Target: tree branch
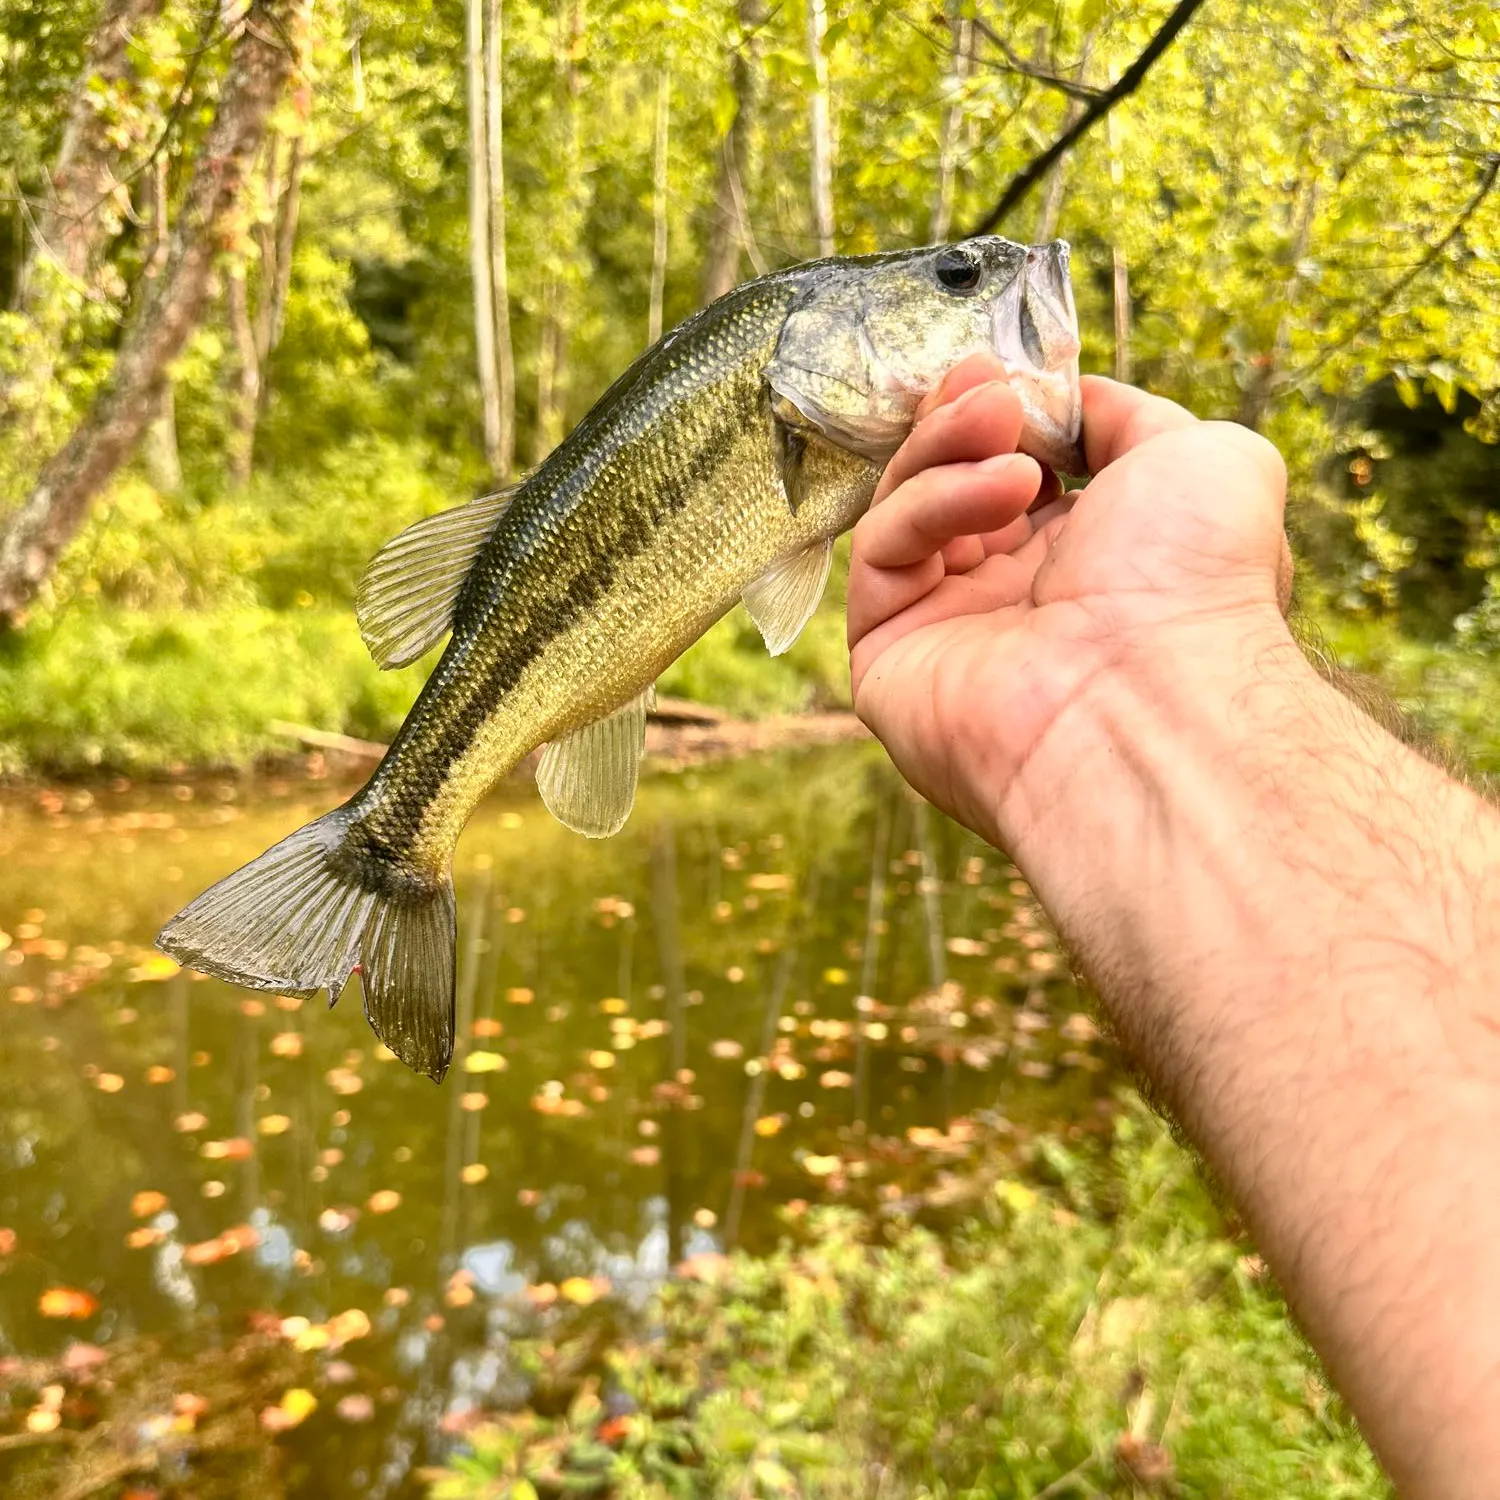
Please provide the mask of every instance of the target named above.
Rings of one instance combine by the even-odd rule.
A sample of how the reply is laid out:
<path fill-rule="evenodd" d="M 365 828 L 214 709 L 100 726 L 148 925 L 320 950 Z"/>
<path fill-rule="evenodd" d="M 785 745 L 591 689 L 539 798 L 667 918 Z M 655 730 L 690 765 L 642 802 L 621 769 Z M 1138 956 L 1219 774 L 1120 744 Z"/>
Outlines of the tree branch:
<path fill-rule="evenodd" d="M 1014 177 L 994 207 L 969 233 L 978 235 L 993 232 L 1010 211 L 1045 174 L 1057 160 L 1116 104 L 1137 89 L 1152 66 L 1185 27 L 1205 0 L 1180 0 L 1161 27 L 1133 63 L 1110 89 L 1094 98 L 1075 123 L 1068 128 L 1043 152 Z"/>
<path fill-rule="evenodd" d="M 1015 72 L 1061 92 L 1073 99 L 1088 102 L 1098 99 L 1105 93 L 1100 88 L 1065 78 L 1027 60 L 1014 50 L 999 33 L 981 19 L 975 18 L 973 22 L 974 28 L 1002 53 L 1006 60 L 1003 71 Z M 1000 66 L 995 64 L 985 64 L 991 67 Z"/>
<path fill-rule="evenodd" d="M 1384 315 L 1403 291 L 1436 263 L 1459 236 L 1500 180 L 1500 152 L 1490 154 L 1478 186 L 1445 234 L 1431 245 L 1421 259 L 1393 281 L 1347 334 L 1325 349 L 1311 365 L 1297 375 L 1295 384 L 1302 388 L 1335 355 L 1347 347 L 1372 323 Z"/>

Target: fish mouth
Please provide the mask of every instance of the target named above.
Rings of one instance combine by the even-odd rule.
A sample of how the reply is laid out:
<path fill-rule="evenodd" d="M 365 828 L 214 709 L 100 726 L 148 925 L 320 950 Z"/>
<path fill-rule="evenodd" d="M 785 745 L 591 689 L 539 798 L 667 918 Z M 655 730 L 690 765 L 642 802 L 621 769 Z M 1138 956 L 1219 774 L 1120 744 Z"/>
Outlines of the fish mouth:
<path fill-rule="evenodd" d="M 1069 273 L 1070 246 L 1059 239 L 1046 245 L 1028 247 L 1023 265 L 995 302 L 992 312 L 992 348 L 1022 403 L 1024 422 L 1019 449 L 1067 474 L 1087 472 L 1080 443 L 1082 410 L 1078 368 L 1080 341 Z"/>

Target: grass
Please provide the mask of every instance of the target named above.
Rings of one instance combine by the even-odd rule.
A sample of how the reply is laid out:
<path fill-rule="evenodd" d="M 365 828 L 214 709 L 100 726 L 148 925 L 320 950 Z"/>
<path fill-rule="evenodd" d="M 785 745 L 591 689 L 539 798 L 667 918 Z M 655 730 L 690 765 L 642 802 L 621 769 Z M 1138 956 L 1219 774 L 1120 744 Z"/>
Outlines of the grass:
<path fill-rule="evenodd" d="M 1036 1143 L 1024 1173 L 991 1180 L 982 1206 L 942 1237 L 895 1213 L 868 1217 L 834 1207 L 808 1213 L 769 1259 L 707 1257 L 659 1293 L 640 1325 L 650 1333 L 617 1344 L 603 1380 L 586 1380 L 561 1417 L 528 1408 L 496 1417 L 431 1482 L 431 1500 L 576 1495 L 635 1497 L 701 1496 L 926 1497 L 961 1500 L 1154 1494 L 1244 1500 L 1375 1500 L 1392 1492 L 1319 1372 L 1257 1260 L 1227 1234 L 1190 1161 L 1157 1124 L 1135 1105 L 1122 1112 L 1106 1154 L 1081 1153 L 1052 1138 Z M 556 1333 L 514 1350 L 522 1367 L 543 1370 L 566 1344 Z"/>

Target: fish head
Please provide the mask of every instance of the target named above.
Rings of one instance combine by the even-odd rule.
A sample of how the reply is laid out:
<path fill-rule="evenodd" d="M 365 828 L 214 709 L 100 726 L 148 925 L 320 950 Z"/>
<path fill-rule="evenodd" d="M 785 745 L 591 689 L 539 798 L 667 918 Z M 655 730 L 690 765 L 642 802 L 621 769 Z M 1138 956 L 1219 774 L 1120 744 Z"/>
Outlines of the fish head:
<path fill-rule="evenodd" d="M 1078 327 L 1069 274 L 1069 246 L 1064 240 L 1028 247 L 992 235 L 954 244 L 809 267 L 805 290 L 786 318 L 767 377 L 779 410 L 795 414 L 830 441 L 883 464 L 910 433 L 919 404 L 963 358 L 982 351 L 998 358 L 1024 410 L 1019 449 L 1066 473 L 1083 473 Z"/>

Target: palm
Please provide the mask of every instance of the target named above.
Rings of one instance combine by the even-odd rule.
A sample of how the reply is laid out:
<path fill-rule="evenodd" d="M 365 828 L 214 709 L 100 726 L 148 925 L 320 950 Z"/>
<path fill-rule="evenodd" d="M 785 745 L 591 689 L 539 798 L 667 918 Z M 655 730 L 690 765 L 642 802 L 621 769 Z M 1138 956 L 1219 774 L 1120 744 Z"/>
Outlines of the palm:
<path fill-rule="evenodd" d="M 1280 515 L 1257 498 L 1253 517 L 1243 512 L 1247 495 L 1264 495 L 1263 473 L 1252 487 L 1236 486 L 1235 476 L 1274 451 L 1242 430 L 1197 423 L 1180 409 L 1102 381 L 1090 390 L 1098 429 L 1109 425 L 1111 403 L 1125 402 L 1125 417 L 1111 428 L 1113 440 L 1090 443 L 1100 474 L 1079 494 L 1035 504 L 1041 474 L 1029 460 L 989 460 L 989 480 L 976 483 L 974 453 L 1013 440 L 1019 419 L 1003 391 L 975 395 L 895 470 L 857 536 L 849 596 L 855 704 L 917 790 L 981 833 L 995 827 L 995 805 L 1027 759 L 1082 692 L 1124 654 L 1206 613 L 1261 606 L 1274 590 L 1281 548 Z M 1227 470 L 1213 494 L 1203 494 L 1202 473 Z M 1153 654 L 1170 662 L 1172 645 Z"/>

